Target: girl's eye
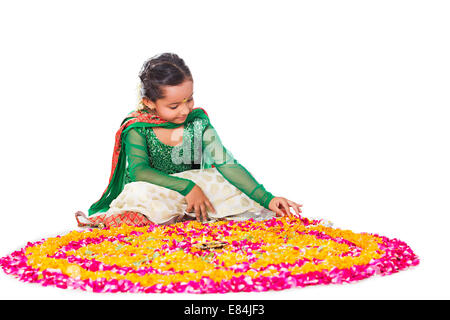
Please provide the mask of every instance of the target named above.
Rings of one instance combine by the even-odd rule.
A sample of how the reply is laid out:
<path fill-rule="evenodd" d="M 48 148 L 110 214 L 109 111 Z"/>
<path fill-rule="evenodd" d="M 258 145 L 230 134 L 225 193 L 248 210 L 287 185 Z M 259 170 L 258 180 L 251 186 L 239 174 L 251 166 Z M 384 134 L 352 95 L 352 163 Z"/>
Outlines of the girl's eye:
<path fill-rule="evenodd" d="M 179 105 L 172 107 L 169 108 L 173 110 L 177 108 L 178 106 Z M 191 98 L 186 101 L 189 102 L 190 102 L 194 99 L 192 98 Z"/>

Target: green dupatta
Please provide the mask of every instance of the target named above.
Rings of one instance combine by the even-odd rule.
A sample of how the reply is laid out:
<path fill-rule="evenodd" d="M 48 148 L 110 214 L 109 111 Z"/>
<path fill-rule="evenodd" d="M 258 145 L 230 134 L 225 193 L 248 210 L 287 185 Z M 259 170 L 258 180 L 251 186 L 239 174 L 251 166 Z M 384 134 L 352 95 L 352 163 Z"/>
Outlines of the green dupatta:
<path fill-rule="evenodd" d="M 188 123 L 198 118 L 207 120 L 209 125 L 209 118 L 206 112 L 203 108 L 194 108 L 189 114 L 184 122 L 179 124 L 173 123 L 162 119 L 158 116 L 144 111 L 131 111 L 122 122 L 121 126 L 115 136 L 115 143 L 113 155 L 111 172 L 108 185 L 99 200 L 92 204 L 88 211 L 88 216 L 98 213 L 107 211 L 112 201 L 117 198 L 122 191 L 124 187 L 126 168 L 126 157 L 123 144 L 127 133 L 133 128 L 140 127 L 153 127 L 176 128 L 183 124 Z M 202 158 L 201 169 L 211 168 L 213 166 Z"/>

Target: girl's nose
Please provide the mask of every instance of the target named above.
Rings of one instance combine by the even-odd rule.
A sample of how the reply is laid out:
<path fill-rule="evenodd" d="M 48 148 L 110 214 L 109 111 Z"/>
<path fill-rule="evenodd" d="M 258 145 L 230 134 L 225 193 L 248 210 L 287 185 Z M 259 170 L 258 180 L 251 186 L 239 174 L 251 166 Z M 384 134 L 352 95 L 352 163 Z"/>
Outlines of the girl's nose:
<path fill-rule="evenodd" d="M 184 116 L 188 115 L 190 112 L 190 108 L 189 103 L 184 103 L 183 106 L 182 113 L 180 113 Z"/>

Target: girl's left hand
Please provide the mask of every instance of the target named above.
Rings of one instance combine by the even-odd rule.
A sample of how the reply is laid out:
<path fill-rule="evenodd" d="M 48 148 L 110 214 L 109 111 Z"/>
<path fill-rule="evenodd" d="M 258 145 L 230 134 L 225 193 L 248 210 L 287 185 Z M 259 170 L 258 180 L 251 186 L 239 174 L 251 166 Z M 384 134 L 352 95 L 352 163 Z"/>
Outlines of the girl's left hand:
<path fill-rule="evenodd" d="M 302 204 L 298 204 L 293 201 L 287 199 L 283 197 L 274 197 L 269 204 L 269 209 L 274 212 L 275 212 L 277 216 L 284 216 L 286 215 L 291 216 L 295 215 L 290 211 L 290 207 L 293 207 L 295 212 L 297 216 L 300 216 Z"/>

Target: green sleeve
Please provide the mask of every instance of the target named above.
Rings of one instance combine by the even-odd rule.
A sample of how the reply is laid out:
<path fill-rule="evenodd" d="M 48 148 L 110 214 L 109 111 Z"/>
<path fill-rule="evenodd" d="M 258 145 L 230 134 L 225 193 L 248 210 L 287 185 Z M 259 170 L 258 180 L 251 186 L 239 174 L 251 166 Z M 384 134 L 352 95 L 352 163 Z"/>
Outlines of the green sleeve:
<path fill-rule="evenodd" d="M 125 149 L 130 177 L 131 181 L 144 181 L 176 191 L 185 196 L 191 191 L 195 184 L 192 180 L 187 179 L 170 175 L 151 167 L 149 157 L 146 140 L 144 136 L 135 129 L 133 128 L 128 131 L 125 138 Z"/>
<path fill-rule="evenodd" d="M 215 166 L 224 178 L 250 198 L 267 209 L 270 202 L 274 197 L 271 193 L 265 190 L 264 186 L 256 181 L 256 180 L 246 168 L 241 165 L 223 145 L 214 127 L 210 123 L 204 131 L 202 140 L 204 161 Z"/>

